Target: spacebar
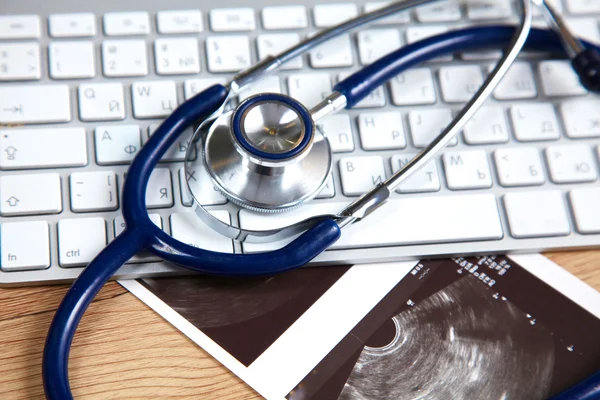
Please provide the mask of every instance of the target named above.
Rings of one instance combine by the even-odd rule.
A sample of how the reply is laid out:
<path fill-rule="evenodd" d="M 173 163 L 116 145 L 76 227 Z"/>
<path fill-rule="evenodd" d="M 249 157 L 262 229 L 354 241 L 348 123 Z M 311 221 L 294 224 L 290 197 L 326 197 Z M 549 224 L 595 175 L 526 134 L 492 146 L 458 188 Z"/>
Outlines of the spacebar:
<path fill-rule="evenodd" d="M 338 242 L 333 245 L 331 249 L 344 249 L 457 242 L 489 240 L 498 240 L 504 236 L 495 196 L 491 194 L 474 194 L 472 195 L 461 195 L 394 198 L 363 220 L 342 229 L 342 235 Z M 248 229 L 267 229 L 292 223 L 312 215 L 327 213 L 337 213 L 348 203 L 323 203 L 306 205 L 293 212 L 266 216 L 245 210 L 241 211 L 239 216 L 242 227 Z M 281 247 L 283 242 L 264 244 L 243 244 L 244 252 L 265 251 Z"/>

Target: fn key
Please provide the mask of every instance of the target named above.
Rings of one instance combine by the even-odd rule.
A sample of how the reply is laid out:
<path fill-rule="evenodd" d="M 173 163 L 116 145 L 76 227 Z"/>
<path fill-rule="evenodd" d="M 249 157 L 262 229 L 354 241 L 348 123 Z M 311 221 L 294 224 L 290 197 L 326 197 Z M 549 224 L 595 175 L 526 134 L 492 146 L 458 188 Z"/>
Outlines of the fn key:
<path fill-rule="evenodd" d="M 0 247 L 2 251 L 0 266 L 3 272 L 26 270 L 44 269 L 50 266 L 49 239 L 49 230 L 48 223 L 43 221 L 33 221 L 29 222 L 3 223 L 0 227 Z"/>

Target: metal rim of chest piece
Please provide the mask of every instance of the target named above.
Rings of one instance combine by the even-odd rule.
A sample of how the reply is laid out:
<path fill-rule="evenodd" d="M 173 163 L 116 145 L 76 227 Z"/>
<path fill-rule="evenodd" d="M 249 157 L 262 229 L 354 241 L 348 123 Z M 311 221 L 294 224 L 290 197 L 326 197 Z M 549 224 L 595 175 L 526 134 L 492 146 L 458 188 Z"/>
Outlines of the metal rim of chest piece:
<path fill-rule="evenodd" d="M 315 197 L 325 185 L 331 172 L 333 158 L 328 139 L 316 128 L 309 111 L 297 101 L 285 95 L 273 93 L 265 93 L 248 97 L 233 110 L 227 111 L 216 118 L 208 130 L 197 129 L 190 143 L 188 154 L 186 161 L 186 171 L 205 169 L 216 189 L 236 206 L 258 212 L 269 213 L 289 211 Z M 205 223 L 222 235 L 239 240 L 262 242 L 261 237 L 289 237 L 298 229 L 302 229 L 303 222 L 292 230 L 282 229 L 258 231 L 244 230 L 214 217 L 199 200 L 201 185 L 193 184 L 186 179 L 193 200 L 196 213 Z"/>

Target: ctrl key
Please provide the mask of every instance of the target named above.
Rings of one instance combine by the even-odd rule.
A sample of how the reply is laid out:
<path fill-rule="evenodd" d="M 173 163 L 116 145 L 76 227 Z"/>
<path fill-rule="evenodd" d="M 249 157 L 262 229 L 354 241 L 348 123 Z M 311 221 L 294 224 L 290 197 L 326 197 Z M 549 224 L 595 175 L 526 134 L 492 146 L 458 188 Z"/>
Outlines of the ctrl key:
<path fill-rule="evenodd" d="M 1 256 L 0 267 L 4 272 L 28 270 L 43 269 L 50 267 L 49 234 L 49 227 L 47 222 L 41 221 L 24 222 L 4 223 L 0 226 L 0 242 Z"/>
<path fill-rule="evenodd" d="M 77 267 L 87 265 L 106 245 L 106 225 L 103 218 L 78 218 L 76 219 L 66 219 L 58 222 L 58 232 L 59 262 L 62 267 Z"/>

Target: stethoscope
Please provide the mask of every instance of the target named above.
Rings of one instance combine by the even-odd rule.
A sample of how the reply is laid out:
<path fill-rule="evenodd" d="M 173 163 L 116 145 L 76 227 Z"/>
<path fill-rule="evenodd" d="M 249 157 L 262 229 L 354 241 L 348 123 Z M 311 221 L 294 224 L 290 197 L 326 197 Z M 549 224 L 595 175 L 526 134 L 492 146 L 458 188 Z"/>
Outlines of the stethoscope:
<path fill-rule="evenodd" d="M 73 284 L 56 312 L 48 334 L 43 356 L 43 379 L 46 398 L 54 400 L 72 399 L 68 378 L 68 358 L 73 337 L 84 312 L 102 287 L 122 265 L 141 250 L 146 249 L 163 259 L 201 273 L 233 276 L 274 274 L 303 266 L 338 240 L 343 227 L 359 221 L 384 204 L 395 188 L 423 166 L 455 136 L 494 90 L 523 48 L 546 52 L 567 54 L 583 85 L 590 91 L 600 91 L 600 48 L 576 38 L 571 34 L 556 11 L 542 0 L 521 0 L 522 22 L 517 28 L 509 26 L 490 26 L 461 29 L 432 37 L 404 47 L 380 59 L 336 84 L 332 93 L 310 110 L 291 97 L 273 93 L 258 94 L 243 101 L 234 109 L 228 109 L 229 100 L 249 84 L 273 72 L 282 64 L 334 37 L 390 14 L 433 1 L 429 0 L 404 0 L 365 14 L 318 33 L 276 56 L 268 57 L 236 75 L 228 85 L 214 85 L 181 104 L 160 126 L 141 149 L 129 168 L 122 192 L 122 212 L 127 228 L 96 256 Z M 197 215 L 220 233 L 238 240 L 259 241 L 295 237 L 290 243 L 278 250 L 255 254 L 225 254 L 197 248 L 176 240 L 151 222 L 146 210 L 145 195 L 151 173 L 163 155 L 184 131 L 198 121 L 202 121 L 190 144 L 185 168 L 205 167 L 215 185 L 234 204 L 259 212 L 285 211 L 299 206 L 316 195 L 325 183 L 331 169 L 332 157 L 327 138 L 315 123 L 328 115 L 352 107 L 376 88 L 409 68 L 445 54 L 485 48 L 506 48 L 505 53 L 481 87 L 446 129 L 410 162 L 384 182 L 377 185 L 337 214 L 313 217 L 285 228 L 260 231 L 242 230 L 216 218 L 198 201 L 197 188 L 190 185 Z M 600 373 L 566 392 L 560 398 L 592 399 L 600 395 Z M 543 6 L 554 31 L 532 29 L 532 9 L 530 1 Z"/>

